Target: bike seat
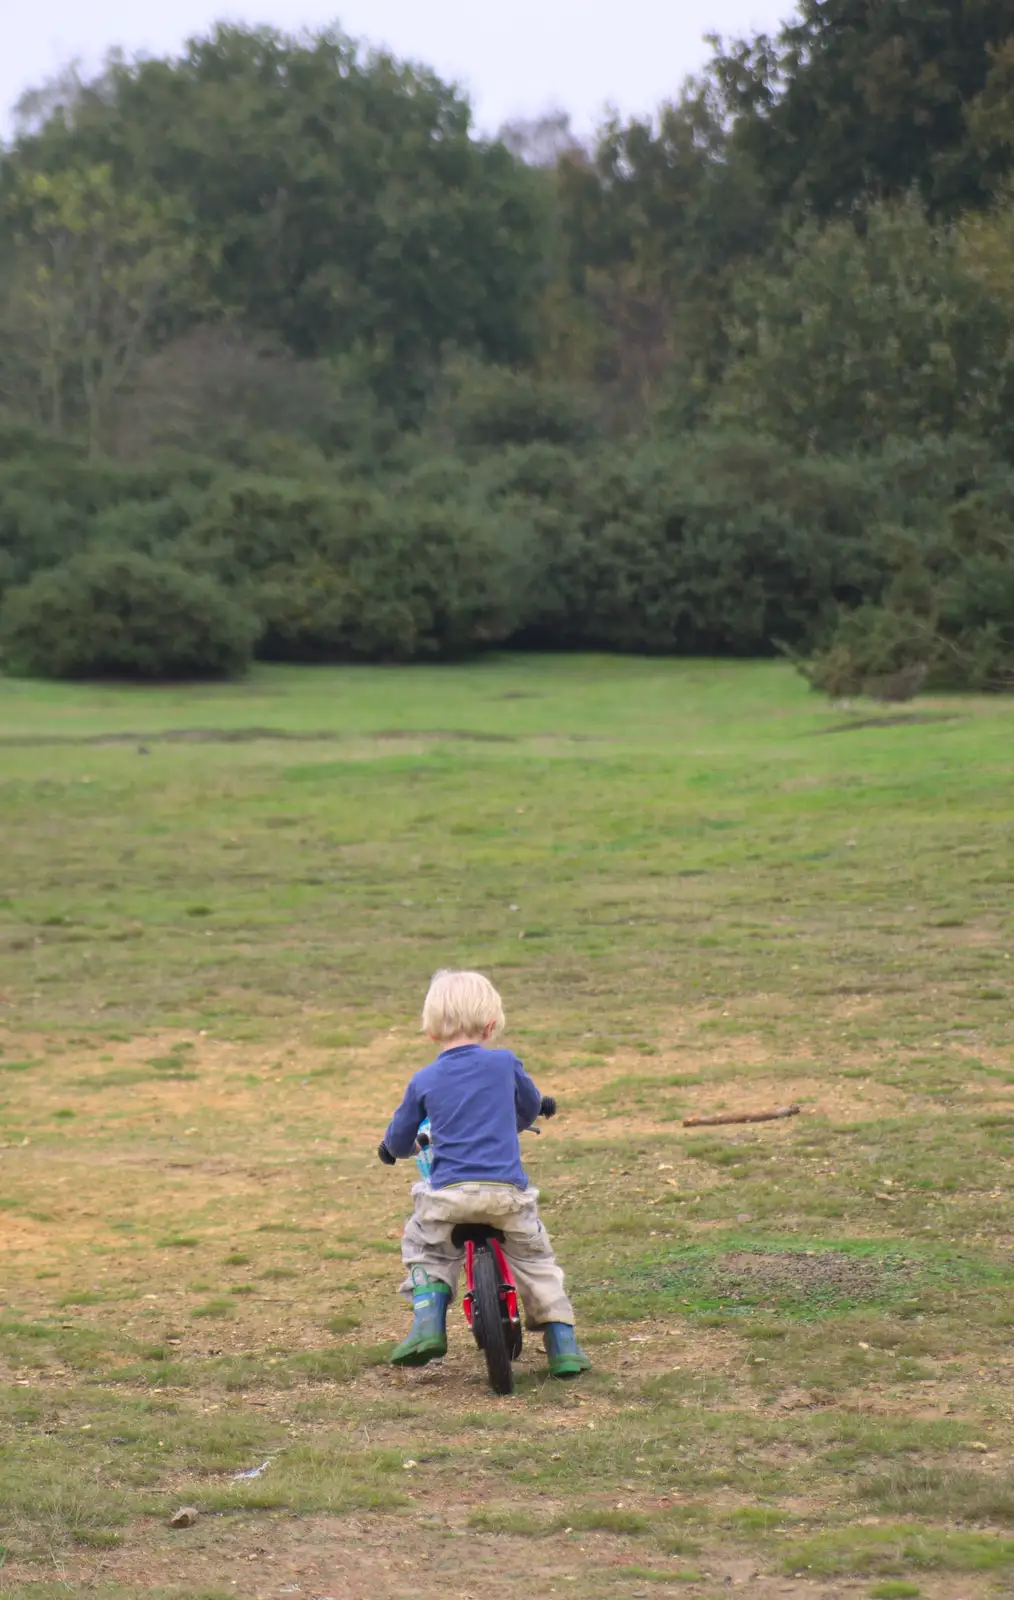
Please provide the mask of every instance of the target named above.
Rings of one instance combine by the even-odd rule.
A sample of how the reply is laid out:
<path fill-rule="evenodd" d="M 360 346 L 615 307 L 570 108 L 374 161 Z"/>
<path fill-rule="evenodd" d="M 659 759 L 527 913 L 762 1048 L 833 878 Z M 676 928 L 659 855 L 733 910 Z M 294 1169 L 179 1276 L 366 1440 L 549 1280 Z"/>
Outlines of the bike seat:
<path fill-rule="evenodd" d="M 485 1244 L 492 1238 L 503 1244 L 505 1237 L 502 1231 L 490 1225 L 481 1223 L 459 1223 L 452 1228 L 451 1240 L 456 1248 L 462 1248 L 467 1241 L 477 1245 Z"/>

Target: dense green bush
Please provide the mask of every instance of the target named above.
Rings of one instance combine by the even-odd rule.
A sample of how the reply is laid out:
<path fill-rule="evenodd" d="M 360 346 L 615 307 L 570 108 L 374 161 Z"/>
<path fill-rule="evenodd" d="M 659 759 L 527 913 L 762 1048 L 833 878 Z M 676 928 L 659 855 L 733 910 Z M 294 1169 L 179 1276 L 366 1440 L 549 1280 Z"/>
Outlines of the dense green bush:
<path fill-rule="evenodd" d="M 26 586 L 9 591 L 0 610 L 0 660 L 9 674 L 55 678 L 114 677 L 148 680 L 209 678 L 236 675 L 248 665 L 258 624 L 212 580 L 136 553 L 99 550 L 77 556 L 36 576 Z"/>
<path fill-rule="evenodd" d="M 588 470 L 587 461 L 572 450 L 545 442 L 538 442 L 525 447 L 515 447 L 487 454 L 473 470 L 472 477 L 482 493 L 495 503 L 514 496 L 550 503 L 560 508 L 576 508 L 580 499 L 580 485 Z"/>
<path fill-rule="evenodd" d="M 189 483 L 184 483 L 174 487 L 172 491 L 156 499 L 124 500 L 103 510 L 90 519 L 88 530 L 90 543 L 133 550 L 155 556 L 166 551 L 203 516 L 208 492 Z"/>
<path fill-rule="evenodd" d="M 840 611 L 819 641 L 820 647 L 802 668 L 815 686 L 839 696 L 861 693 L 881 678 L 923 666 L 928 687 L 998 690 L 1014 688 L 1014 473 L 971 440 L 956 438 L 943 442 L 934 440 L 908 450 L 895 447 L 870 468 L 877 473 L 881 521 L 869 531 L 886 579 L 878 593 L 864 592 L 865 605 Z"/>
<path fill-rule="evenodd" d="M 85 547 L 90 536 L 90 517 L 73 506 L 5 482 L 0 467 L 0 602 L 8 589 L 27 582 L 36 572 L 55 565 Z"/>
<path fill-rule="evenodd" d="M 471 453 L 542 443 L 576 447 L 591 441 L 597 432 L 594 400 L 589 390 L 565 382 L 541 380 L 530 373 L 466 362 L 452 365 L 444 375 L 442 394 L 437 397 L 430 426 L 450 439 L 457 448 Z"/>
<path fill-rule="evenodd" d="M 176 546 L 180 559 L 238 587 L 260 619 L 263 630 L 259 653 L 266 658 L 295 660 L 408 659 L 418 656 L 448 657 L 509 638 L 523 619 L 532 555 L 525 525 L 476 505 L 332 483 L 302 484 L 282 479 L 248 478 L 225 484 L 212 499 L 205 517 Z"/>
<path fill-rule="evenodd" d="M 813 688 L 825 691 L 833 698 L 844 698 L 878 690 L 877 686 L 897 676 L 902 682 L 901 687 L 922 685 L 939 650 L 933 620 L 910 611 L 896 610 L 880 605 L 867 604 L 843 613 L 824 646 L 799 666 Z"/>
<path fill-rule="evenodd" d="M 929 688 L 997 691 L 1014 689 L 1014 625 L 991 620 L 975 624 L 965 616 L 949 617 L 941 607 L 929 615 L 885 605 L 866 605 L 843 614 L 824 647 L 799 665 L 810 684 L 836 698 L 865 694 L 887 700 L 909 698 L 924 686 Z"/>
<path fill-rule="evenodd" d="M 98 542 L 154 552 L 177 536 L 196 517 L 216 469 L 198 457 L 175 457 L 131 469 L 105 459 L 90 460 L 78 449 L 29 430 L 0 429 L 0 598 L 7 587 L 27 582 L 36 572 L 63 562 Z M 7 440 L 19 447 L 5 452 Z"/>
<path fill-rule="evenodd" d="M 568 466 L 559 454 L 530 452 L 505 463 L 501 482 L 510 505 L 527 502 L 538 538 L 540 580 L 530 608 L 526 637 L 532 643 L 668 653 L 767 653 L 775 637 L 795 642 L 814 639 L 837 602 L 854 602 L 883 585 L 883 574 L 867 534 L 876 510 L 876 490 L 861 470 L 848 464 L 795 458 L 784 446 L 728 434 L 699 438 L 625 454 L 613 451 Z"/>
<path fill-rule="evenodd" d="M 82 454 L 80 447 L 64 437 L 38 427 L 20 418 L 0 413 L 0 464 L 17 459 L 23 463 L 33 461 L 40 467 L 45 463 L 54 464 L 82 460 Z"/>
<path fill-rule="evenodd" d="M 1010 682 L 1014 620 L 1014 474 L 983 441 L 959 435 L 890 444 L 883 452 L 852 458 L 800 454 L 788 445 L 725 428 L 627 450 L 602 442 L 575 447 L 542 439 L 477 451 L 433 453 L 417 438 L 372 479 L 294 439 L 278 439 L 280 472 L 249 474 L 183 456 L 131 469 L 64 451 L 0 458 L 0 593 L 87 552 L 135 552 L 216 581 L 258 622 L 258 654 L 269 659 L 321 661 L 449 658 L 504 641 L 537 648 L 592 648 L 663 653 L 767 654 L 779 643 L 814 656 L 808 671 L 840 693 L 856 693 L 866 679 L 924 659 L 930 684 L 996 687 Z"/>

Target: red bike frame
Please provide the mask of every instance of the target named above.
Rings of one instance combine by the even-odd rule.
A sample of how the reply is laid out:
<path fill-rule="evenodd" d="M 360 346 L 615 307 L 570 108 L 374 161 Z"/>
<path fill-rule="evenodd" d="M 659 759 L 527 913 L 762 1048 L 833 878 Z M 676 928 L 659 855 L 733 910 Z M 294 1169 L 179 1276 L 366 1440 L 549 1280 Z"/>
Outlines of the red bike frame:
<path fill-rule="evenodd" d="M 500 1296 L 508 1318 L 513 1323 L 518 1321 L 517 1291 L 506 1257 L 498 1240 L 491 1238 L 487 1241 L 497 1262 L 501 1282 Z M 471 1240 L 465 1240 L 465 1266 L 466 1292 L 463 1299 L 463 1307 L 468 1327 L 473 1330 L 473 1300 L 475 1243 Z"/>

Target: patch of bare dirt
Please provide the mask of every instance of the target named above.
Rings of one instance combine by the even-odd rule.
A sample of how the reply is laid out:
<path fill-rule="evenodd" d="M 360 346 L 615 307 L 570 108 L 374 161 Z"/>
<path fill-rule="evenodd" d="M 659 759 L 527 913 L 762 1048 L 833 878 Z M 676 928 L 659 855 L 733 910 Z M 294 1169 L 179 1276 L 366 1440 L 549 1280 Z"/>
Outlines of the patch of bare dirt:
<path fill-rule="evenodd" d="M 817 1291 L 833 1291 L 851 1299 L 871 1298 L 883 1290 L 886 1274 L 883 1265 L 875 1260 L 851 1256 L 839 1251 L 825 1250 L 815 1251 L 734 1251 L 719 1257 L 715 1264 L 715 1279 L 731 1292 L 761 1288 L 774 1294 L 784 1290 L 806 1293 Z M 892 1284 L 898 1281 L 899 1271 L 890 1273 Z"/>
<path fill-rule="evenodd" d="M 380 730 L 363 738 L 333 730 L 299 730 L 255 726 L 243 728 L 169 728 L 151 732 L 111 732 L 99 734 L 0 735 L 0 748 L 42 748 L 58 746 L 102 747 L 107 746 L 137 745 L 140 754 L 148 754 L 150 746 L 160 744 L 240 744 L 254 742 L 314 743 L 339 744 L 407 742 L 425 744 L 437 741 L 454 741 L 503 744 L 519 742 L 514 736 L 485 730 L 443 729 L 400 729 Z"/>
<path fill-rule="evenodd" d="M 482 1490 L 463 1485 L 450 1505 L 435 1500 L 394 1520 L 374 1517 L 202 1517 L 193 1528 L 178 1531 L 140 1526 L 128 1530 L 122 1548 L 97 1555 L 71 1556 L 44 1571 L 10 1567 L 3 1576 L 9 1583 L 58 1580 L 71 1592 L 84 1593 L 96 1583 L 119 1584 L 132 1594 L 178 1584 L 184 1560 L 189 1588 L 196 1594 L 215 1585 L 230 1588 L 240 1600 L 275 1600 L 287 1595 L 304 1600 L 486 1600 L 523 1580 L 523 1594 L 541 1600 L 554 1595 L 583 1600 L 634 1600 L 670 1592 L 696 1600 L 721 1594 L 740 1595 L 746 1600 L 849 1600 L 870 1595 L 871 1580 L 793 1578 L 767 1569 L 735 1550 L 710 1552 L 705 1556 L 663 1557 L 646 1553 L 640 1540 L 601 1533 L 558 1532 L 544 1539 L 504 1535 L 469 1528 L 469 1518 L 483 1506 Z M 921 1600 L 983 1600 L 998 1593 L 987 1577 L 920 1577 Z M 671 1572 L 671 1586 L 657 1574 Z"/>

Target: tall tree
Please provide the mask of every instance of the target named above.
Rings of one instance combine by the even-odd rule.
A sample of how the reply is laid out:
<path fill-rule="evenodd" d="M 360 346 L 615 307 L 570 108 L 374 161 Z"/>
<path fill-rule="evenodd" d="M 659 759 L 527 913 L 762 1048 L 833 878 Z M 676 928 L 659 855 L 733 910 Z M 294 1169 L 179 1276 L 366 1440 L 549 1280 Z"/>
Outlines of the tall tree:
<path fill-rule="evenodd" d="M 677 101 L 663 106 L 656 118 L 607 123 L 590 159 L 571 153 L 559 166 L 560 211 L 570 283 L 575 296 L 594 307 L 602 331 L 597 376 L 649 409 L 667 382 L 705 391 L 720 370 L 724 349 L 723 320 L 735 271 L 741 262 L 764 247 L 773 222 L 748 155 L 730 159 L 728 131 L 710 84 L 690 81 Z"/>
<path fill-rule="evenodd" d="M 346 36 L 331 32 L 297 39 L 269 30 L 220 27 L 209 38 L 192 41 L 180 59 L 111 64 L 103 77 L 16 144 L 12 166 L 53 174 L 81 160 L 108 165 L 120 185 L 156 190 L 187 209 L 205 254 L 207 296 L 218 306 L 278 335 L 300 356 L 368 350 L 396 392 L 412 384 L 449 343 L 507 363 L 530 356 L 543 259 L 543 186 L 500 144 L 473 139 L 467 102 L 432 73 L 401 64 L 386 54 L 365 55 Z"/>
<path fill-rule="evenodd" d="M 914 199 L 899 206 L 886 203 L 871 208 L 862 232 L 847 221 L 807 225 L 794 236 L 778 259 L 744 278 L 736 292 L 737 315 L 731 330 L 735 354 L 726 373 L 717 413 L 807 451 L 880 450 L 888 440 L 959 434 L 988 439 L 1008 451 L 1014 446 L 1011 418 L 1014 399 L 1014 302 L 1005 303 L 981 277 L 972 273 L 957 231 L 929 221 Z"/>
<path fill-rule="evenodd" d="M 6 318 L 18 324 L 36 356 L 46 422 L 57 431 L 66 426 L 68 405 L 79 399 L 91 454 L 107 443 L 105 430 L 114 401 L 134 375 L 155 319 L 188 271 L 192 252 L 165 207 L 136 193 L 118 191 L 109 168 L 97 165 L 63 169 L 52 174 L 22 172 L 7 193 L 6 215 L 14 225 L 16 243 L 7 284 Z"/>
<path fill-rule="evenodd" d="M 849 210 L 859 198 L 897 196 L 917 185 L 930 209 L 947 215 L 987 201 L 997 181 L 1014 163 L 1014 14 L 1009 0 L 800 0 L 799 17 L 773 37 L 762 35 L 724 45 L 716 38 L 712 71 L 736 124 L 735 142 L 754 157 L 776 205 L 790 203 L 826 215 Z"/>

